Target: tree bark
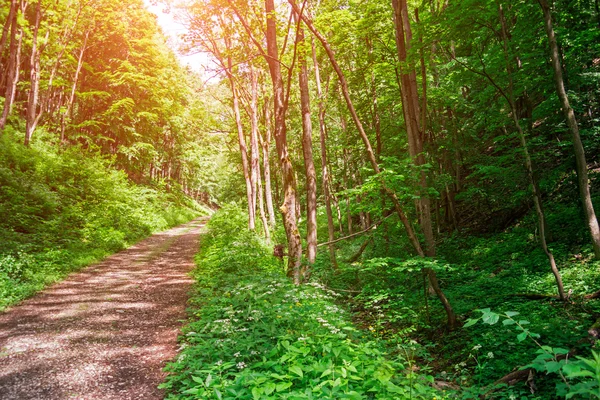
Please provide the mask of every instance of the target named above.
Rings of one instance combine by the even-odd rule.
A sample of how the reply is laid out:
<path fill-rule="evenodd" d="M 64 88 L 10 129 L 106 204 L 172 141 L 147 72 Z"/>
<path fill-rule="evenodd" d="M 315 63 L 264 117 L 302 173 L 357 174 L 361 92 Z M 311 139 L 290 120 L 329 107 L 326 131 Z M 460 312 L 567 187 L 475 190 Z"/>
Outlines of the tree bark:
<path fill-rule="evenodd" d="M 11 28 L 7 74 L 4 106 L 2 114 L 0 117 L 0 131 L 3 131 L 11 111 L 15 96 L 20 73 L 20 61 L 23 31 L 22 27 L 18 27 L 18 22 L 17 18 L 18 12 L 16 11 L 13 15 L 13 19 L 11 24 Z"/>
<path fill-rule="evenodd" d="M 230 55 L 227 55 L 227 75 L 229 79 L 233 100 L 233 108 L 238 136 L 238 142 L 242 161 L 242 165 L 245 182 L 249 216 L 248 227 L 251 230 L 255 230 L 255 211 L 253 199 L 253 191 L 252 180 L 250 174 L 250 166 L 248 161 L 247 148 L 241 117 L 239 105 L 239 96 L 232 71 L 233 65 L 232 60 Z M 228 40 L 226 39 L 227 46 L 229 46 Z"/>
<path fill-rule="evenodd" d="M 250 137 L 251 151 L 251 156 L 250 173 L 252 192 L 252 208 L 255 215 L 256 215 L 258 191 L 259 180 L 261 180 L 259 162 L 259 150 L 258 137 L 259 133 L 258 116 L 258 79 L 257 74 L 252 65 L 249 65 L 251 84 L 250 118 L 251 122 L 251 133 Z"/>
<path fill-rule="evenodd" d="M 520 123 L 515 103 L 514 94 L 514 86 L 511 66 L 508 53 L 508 30 L 505 18 L 501 4 L 498 9 L 501 26 L 501 31 L 503 43 L 503 48 L 506 61 L 506 65 L 509 83 L 508 94 L 506 98 L 509 104 L 513 121 L 518 132 L 525 160 L 526 168 L 531 187 L 537 217 L 540 241 L 541 246 L 549 261 L 553 275 L 554 275 L 558 290 L 560 299 L 564 302 L 565 298 L 564 289 L 561 276 L 556 265 L 553 255 L 547 246 L 545 229 L 546 229 L 545 215 L 542 206 L 542 198 L 534 173 L 532 161 L 529 152 L 525 134 Z"/>
<path fill-rule="evenodd" d="M 83 60 L 84 54 L 87 48 L 87 43 L 90 31 L 88 28 L 85 33 L 84 40 L 78 56 L 78 62 L 73 80 L 70 94 L 67 105 L 65 110 L 61 116 L 61 129 L 60 140 L 63 145 L 66 141 L 65 132 L 66 128 L 67 120 L 71 118 L 71 112 L 74 102 L 80 73 L 83 66 Z"/>
<path fill-rule="evenodd" d="M 263 157 L 263 168 L 265 184 L 265 200 L 271 228 L 274 228 L 276 223 L 273 202 L 273 198 L 271 184 L 270 152 L 271 136 L 271 115 L 268 101 L 265 101 L 264 109 L 265 125 L 265 137 L 261 144 Z"/>
<path fill-rule="evenodd" d="M 4 53 L 4 49 L 7 41 L 12 24 L 14 20 L 14 17 L 17 11 L 18 5 L 18 0 L 11 0 L 10 8 L 9 13 L 3 27 L 2 34 L 0 38 L 0 57 Z M 4 79 L 2 77 L 0 80 Z"/>
<path fill-rule="evenodd" d="M 561 102 L 562 108 L 571 133 L 576 161 L 576 168 L 580 197 L 586 218 L 588 227 L 592 240 L 593 247 L 596 259 L 600 258 L 600 229 L 591 198 L 586 158 L 583 145 L 580 137 L 578 124 L 573 110 L 570 105 L 563 78 L 562 69 L 556 37 L 554 32 L 550 7 L 546 0 L 538 0 L 543 12 L 546 32 L 548 37 L 556 90 L 558 96 Z"/>
<path fill-rule="evenodd" d="M 326 143 L 325 104 L 321 84 L 320 71 L 313 39 L 311 37 L 311 45 L 317 91 L 319 114 L 318 112 L 319 120 L 320 146 L 321 156 L 322 190 L 325 203 L 328 225 L 328 237 L 329 243 L 335 239 L 335 229 L 331 204 L 331 196 L 329 190 L 329 177 L 328 160 Z M 335 244 L 331 242 L 328 246 L 330 261 L 333 269 L 337 271 L 338 267 L 336 256 Z"/>
<path fill-rule="evenodd" d="M 423 153 L 423 144 L 424 138 L 420 121 L 422 117 L 420 112 L 415 70 L 411 67 L 401 66 L 400 75 L 401 86 L 400 90 L 406 128 L 408 137 L 409 153 L 415 165 L 419 167 L 425 164 L 425 159 Z M 392 6 L 394 14 L 395 33 L 398 61 L 404 65 L 407 61 L 407 55 L 412 38 L 412 33 L 408 16 L 408 8 L 406 0 L 392 0 Z M 427 181 L 424 171 L 420 171 L 420 184 L 422 192 L 420 195 L 417 208 L 420 216 L 420 225 L 425 238 L 426 247 L 425 256 L 435 257 L 436 252 L 433 231 L 430 200 L 427 194 Z M 424 272 L 428 277 L 432 288 L 441 302 L 446 312 L 448 329 L 453 331 L 457 325 L 457 318 L 451 305 L 439 285 L 435 271 L 430 268 L 424 268 Z"/>
<path fill-rule="evenodd" d="M 305 48 L 305 39 L 304 30 L 301 23 L 298 21 L 296 45 L 300 47 L 298 54 L 300 98 L 302 119 L 302 145 L 306 179 L 307 232 L 307 258 L 309 263 L 314 263 L 316 259 L 317 247 L 317 206 L 316 202 L 317 190 L 316 173 L 312 151 L 312 128 L 308 78 L 308 72 Z M 300 19 L 296 13 L 295 18 Z"/>
<path fill-rule="evenodd" d="M 415 68 L 405 66 L 400 69 L 401 93 L 405 123 L 408 137 L 409 153 L 417 167 L 425 165 L 425 158 L 423 154 L 423 136 L 422 125 L 420 121 L 422 117 L 419 105 L 419 98 L 417 89 Z M 406 0 L 391 0 L 394 12 L 395 32 L 398 60 L 404 65 L 407 61 L 407 56 L 412 36 L 408 15 L 408 9 Z M 418 208 L 420 216 L 421 228 L 425 238 L 426 246 L 426 256 L 435 257 L 435 244 L 432 224 L 430 200 L 427 194 L 427 181 L 424 171 L 420 171 L 420 184 L 422 192 L 418 202 Z"/>
<path fill-rule="evenodd" d="M 30 142 L 38 121 L 37 112 L 39 95 L 40 73 L 40 57 L 38 45 L 38 34 L 42 16 L 41 9 L 41 1 L 38 1 L 36 6 L 35 15 L 35 21 L 33 29 L 32 45 L 30 59 L 30 88 L 28 96 L 26 116 L 26 129 L 24 143 L 25 146 L 29 146 Z"/>
<path fill-rule="evenodd" d="M 301 273 L 302 251 L 302 245 L 300 235 L 298 230 L 296 213 L 297 201 L 296 184 L 293 167 L 289 155 L 287 141 L 286 115 L 288 107 L 284 94 L 284 90 L 278 51 L 277 38 L 276 17 L 274 0 L 265 0 L 265 8 L 267 21 L 266 26 L 267 58 L 265 57 L 268 64 L 273 86 L 274 100 L 275 140 L 283 178 L 284 200 L 280 209 L 282 213 L 284 225 L 288 242 L 288 276 L 292 277 L 295 284 L 300 284 L 302 279 Z"/>

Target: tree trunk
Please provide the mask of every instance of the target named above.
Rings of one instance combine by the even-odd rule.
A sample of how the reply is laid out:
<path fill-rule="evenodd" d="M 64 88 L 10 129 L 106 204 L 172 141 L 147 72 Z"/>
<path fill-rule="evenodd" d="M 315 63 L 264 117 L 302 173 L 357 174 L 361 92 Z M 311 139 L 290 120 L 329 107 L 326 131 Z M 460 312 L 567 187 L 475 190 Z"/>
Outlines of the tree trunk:
<path fill-rule="evenodd" d="M 20 73 L 20 61 L 23 31 L 22 27 L 18 27 L 18 22 L 17 18 L 18 12 L 13 13 L 13 19 L 11 24 L 11 28 L 8 65 L 7 70 L 7 74 L 4 107 L 0 120 L 0 131 L 3 131 L 11 111 L 15 96 Z"/>
<path fill-rule="evenodd" d="M 251 158 L 250 173 L 252 192 L 252 208 L 254 215 L 256 215 L 258 187 L 258 182 L 261 178 L 259 164 L 259 150 L 258 137 L 259 133 L 258 118 L 258 79 L 257 74 L 252 65 L 249 66 L 251 82 L 251 96 L 250 109 L 251 131 L 250 141 L 251 143 Z"/>
<path fill-rule="evenodd" d="M 10 8 L 9 13 L 3 27 L 2 34 L 0 38 L 0 57 L 4 52 L 4 50 L 14 18 L 17 11 L 18 5 L 18 0 L 11 0 Z M 4 69 L 5 71 L 8 69 Z M 4 78 L 0 79 L 1 80 Z"/>
<path fill-rule="evenodd" d="M 24 143 L 25 146 L 29 146 L 32 136 L 37 124 L 37 113 L 39 94 L 40 72 L 40 56 L 38 46 L 38 34 L 42 15 L 41 10 L 41 1 L 38 1 L 36 6 L 35 15 L 35 21 L 33 30 L 32 45 L 30 59 L 30 88 L 28 96 L 26 116 L 26 129 Z"/>
<path fill-rule="evenodd" d="M 400 70 L 401 96 L 408 139 L 410 156 L 417 167 L 425 164 L 425 158 L 423 154 L 423 134 L 421 120 L 425 117 L 421 115 L 416 80 L 416 73 L 414 69 L 405 67 Z M 406 63 L 412 37 L 406 0 L 391 0 L 394 11 L 395 33 L 398 59 L 402 63 Z M 420 184 L 422 192 L 418 201 L 418 209 L 420 216 L 421 228 L 425 238 L 426 246 L 426 254 L 431 257 L 435 256 L 435 244 L 433 232 L 430 200 L 427 194 L 427 182 L 425 172 L 420 171 Z"/>
<path fill-rule="evenodd" d="M 258 179 L 257 183 L 258 189 L 258 205 L 259 213 L 263 227 L 265 238 L 268 244 L 270 241 L 270 228 L 265 211 L 264 199 L 263 198 L 264 194 L 261 176 L 260 163 L 257 163 L 257 171 Z"/>
<path fill-rule="evenodd" d="M 564 83 L 561 64 L 557 42 L 553 28 L 551 12 L 549 5 L 546 0 L 538 0 L 543 12 L 546 32 L 549 40 L 550 52 L 556 89 L 559 98 L 571 133 L 576 161 L 576 169 L 581 200 L 592 240 L 593 247 L 596 258 L 600 258 L 600 229 L 591 198 L 586 159 L 583 145 L 580 137 L 578 124 L 573 110 L 571 107 Z"/>
<path fill-rule="evenodd" d="M 501 32 L 509 86 L 506 98 L 509 104 L 513 121 L 518 132 L 525 160 L 525 164 L 532 191 L 537 218 L 541 246 L 549 261 L 551 269 L 556 281 L 560 299 L 564 302 L 565 298 L 564 289 L 560 273 L 557 268 L 554 258 L 547 245 L 545 227 L 546 227 L 545 216 L 542 206 L 542 198 L 534 173 L 532 161 L 529 152 L 525 134 L 520 123 L 514 97 L 514 84 L 512 74 L 512 67 L 509 59 L 508 46 L 508 30 L 505 18 L 501 4 L 498 9 L 501 26 Z"/>
<path fill-rule="evenodd" d="M 253 200 L 253 189 L 249 161 L 248 163 L 247 147 L 241 119 L 241 115 L 239 105 L 239 97 L 232 70 L 233 65 L 232 60 L 230 55 L 227 55 L 227 73 L 230 83 L 233 100 L 233 108 L 238 136 L 238 142 L 242 161 L 242 165 L 246 188 L 249 218 L 248 223 L 249 230 L 255 230 L 255 210 Z M 228 47 L 230 43 L 226 40 Z"/>
<path fill-rule="evenodd" d="M 316 172 L 313 159 L 312 148 L 312 128 L 309 91 L 307 62 L 306 59 L 304 29 L 299 21 L 297 32 L 296 45 L 299 46 L 298 58 L 300 70 L 299 75 L 300 96 L 302 120 L 302 145 L 306 179 L 307 232 L 307 258 L 309 263 L 314 263 L 316 259 L 317 247 L 317 200 L 316 202 L 317 191 Z M 296 19 L 300 17 L 295 14 Z"/>
<path fill-rule="evenodd" d="M 411 67 L 403 67 L 400 72 L 401 89 L 401 97 L 408 139 L 409 154 L 417 167 L 424 165 L 425 161 L 423 153 L 423 146 L 424 138 L 421 119 L 425 120 L 425 109 L 422 116 L 420 109 L 415 70 Z M 392 6 L 394 13 L 395 35 L 398 59 L 403 65 L 407 60 L 407 54 L 411 44 L 412 36 L 408 14 L 408 8 L 406 0 L 392 0 Z M 420 171 L 420 181 L 421 191 L 417 206 L 420 217 L 420 225 L 425 238 L 426 247 L 425 256 L 435 257 L 436 253 L 431 214 L 431 206 L 427 191 L 427 181 L 424 171 Z M 428 277 L 432 288 L 441 302 L 447 314 L 448 330 L 455 330 L 457 323 L 457 319 L 453 309 L 439 285 L 435 271 L 425 267 L 424 271 Z M 426 77 L 423 63 L 422 68 L 422 74 Z M 424 99 L 424 107 L 426 104 Z"/>
<path fill-rule="evenodd" d="M 328 160 L 326 142 L 325 107 L 325 103 L 322 92 L 321 83 L 320 72 L 316 54 L 316 50 L 313 39 L 311 37 L 311 45 L 318 99 L 319 117 L 319 125 L 320 139 L 322 184 L 323 195 L 325 203 L 328 225 L 328 237 L 329 243 L 335 239 L 335 229 L 331 204 L 331 198 L 329 190 L 329 179 Z M 333 269 L 337 271 L 338 267 L 336 256 L 335 244 L 331 243 L 328 246 L 330 261 Z"/>
<path fill-rule="evenodd" d="M 70 94 L 67 105 L 65 110 L 61 116 L 61 129 L 60 140 L 62 144 L 66 143 L 65 132 L 67 120 L 71 118 L 71 111 L 74 103 L 77 86 L 80 72 L 82 68 L 83 64 L 83 60 L 84 54 L 87 48 L 87 43 L 90 31 L 89 28 L 85 34 L 84 40 L 78 56 L 78 62 L 73 80 Z"/>
<path fill-rule="evenodd" d="M 288 276 L 292 277 L 295 284 L 300 284 L 302 279 L 301 273 L 302 251 L 302 245 L 300 235 L 298 230 L 296 213 L 297 201 L 296 184 L 293 167 L 288 153 L 286 115 L 288 106 L 284 94 L 284 90 L 278 51 L 274 0 L 265 0 L 265 7 L 267 22 L 266 30 L 267 52 L 266 60 L 268 64 L 273 85 L 274 101 L 275 135 L 275 140 L 283 178 L 284 199 L 281 210 L 288 243 Z"/>
<path fill-rule="evenodd" d="M 265 124 L 265 137 L 261 144 L 262 144 L 263 163 L 265 186 L 265 200 L 267 208 L 267 212 L 269 217 L 269 222 L 272 228 L 274 228 L 276 223 L 273 202 L 273 198 L 271 184 L 270 152 L 271 136 L 271 118 L 270 107 L 267 100 L 265 102 L 264 108 Z"/>
<path fill-rule="evenodd" d="M 309 18 L 304 15 L 300 14 L 306 25 L 322 44 L 339 79 L 342 92 L 344 98 L 353 120 L 365 147 L 369 161 L 375 173 L 378 174 L 381 172 L 376 160 L 373 150 L 368 137 L 357 114 L 352 101 L 350 97 L 346 79 L 335 58 L 335 55 L 328 42 L 313 25 Z M 410 222 L 404 213 L 402 207 L 396 194 L 381 180 L 381 184 L 386 192 L 391 198 L 394 204 L 395 209 L 407 233 L 409 240 L 419 255 L 425 255 Z M 288 0 L 296 12 L 301 13 L 293 0 Z"/>

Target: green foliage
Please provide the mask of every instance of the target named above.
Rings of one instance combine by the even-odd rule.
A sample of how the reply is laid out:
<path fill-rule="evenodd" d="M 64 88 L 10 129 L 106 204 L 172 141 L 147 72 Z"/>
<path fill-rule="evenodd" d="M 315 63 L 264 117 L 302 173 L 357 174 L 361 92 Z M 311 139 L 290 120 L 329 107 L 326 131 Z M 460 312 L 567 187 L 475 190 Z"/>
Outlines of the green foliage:
<path fill-rule="evenodd" d="M 442 394 L 431 388 L 432 378 L 410 369 L 411 360 L 401 352 L 390 357 L 378 341 L 354 327 L 347 312 L 334 301 L 340 295 L 316 283 L 296 287 L 284 277 L 279 263 L 258 237 L 244 229 L 248 218 L 233 206 L 226 206 L 214 215 L 209 224 L 198 258 L 198 266 L 194 274 L 197 280 L 197 291 L 192 300 L 191 320 L 183 331 L 181 351 L 176 361 L 166 369 L 171 373 L 162 387 L 169 391 L 168 399 L 312 399 L 321 398 L 352 399 L 375 398 L 379 399 L 418 398 L 428 399 Z"/>
<path fill-rule="evenodd" d="M 496 313 L 488 309 L 477 310 L 483 314 L 477 318 L 468 319 L 463 327 L 467 328 L 474 325 L 481 320 L 484 324 L 493 325 L 502 320 L 502 324 L 506 326 L 514 326 L 518 333 L 516 337 L 519 342 L 528 339 L 535 343 L 538 348 L 535 359 L 529 364 L 520 368 L 523 369 L 531 368 L 539 372 L 559 375 L 562 381 L 556 385 L 556 395 L 569 399 L 579 395 L 588 398 L 600 398 L 600 355 L 592 351 L 592 359 L 577 356 L 575 360 L 571 359 L 569 350 L 562 348 L 544 345 L 539 342 L 540 335 L 531 331 L 527 327 L 530 323 L 526 320 L 514 317 L 518 316 L 519 312 L 511 311 Z"/>
<path fill-rule="evenodd" d="M 111 168 L 110 163 L 95 154 L 85 153 L 77 148 L 59 150 L 41 142 L 35 143 L 33 148 L 26 148 L 14 141 L 10 134 L 0 136 L 0 213 L 3 217 L 0 223 L 0 309 L 21 300 L 74 270 L 121 249 L 152 233 L 187 221 L 200 213 L 199 207 L 179 194 L 169 193 L 160 188 L 138 186 L 131 183 L 123 172 Z"/>

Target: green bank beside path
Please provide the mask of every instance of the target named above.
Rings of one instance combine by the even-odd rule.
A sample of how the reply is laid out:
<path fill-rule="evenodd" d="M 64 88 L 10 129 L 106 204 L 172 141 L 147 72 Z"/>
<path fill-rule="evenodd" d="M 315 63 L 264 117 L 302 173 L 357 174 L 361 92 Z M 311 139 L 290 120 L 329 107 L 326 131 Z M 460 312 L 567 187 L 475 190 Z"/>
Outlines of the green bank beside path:
<path fill-rule="evenodd" d="M 291 284 L 282 271 L 282 267 L 261 239 L 244 228 L 247 221 L 243 213 L 232 207 L 225 207 L 212 217 L 202 242 L 195 272 L 196 289 L 191 300 L 190 320 L 183 330 L 180 352 L 177 359 L 167 367 L 169 377 L 162 387 L 168 390 L 168 399 L 355 399 L 442 398 L 444 394 L 432 388 L 433 378 L 424 374 L 416 373 L 404 351 L 409 344 L 398 343 L 394 351 L 387 351 L 385 346 L 370 335 L 353 326 L 350 314 L 336 302 L 338 294 L 315 283 L 297 287 Z"/>
<path fill-rule="evenodd" d="M 137 185 L 130 181 L 125 173 L 112 168 L 109 160 L 93 153 L 84 153 L 78 148 L 60 149 L 39 141 L 30 148 L 22 147 L 9 135 L 2 135 L 0 142 L 0 311 L 39 291 L 49 284 L 62 279 L 70 273 L 122 249 L 153 233 L 188 221 L 208 211 L 179 193 L 177 187 L 167 192 L 166 187 Z"/>

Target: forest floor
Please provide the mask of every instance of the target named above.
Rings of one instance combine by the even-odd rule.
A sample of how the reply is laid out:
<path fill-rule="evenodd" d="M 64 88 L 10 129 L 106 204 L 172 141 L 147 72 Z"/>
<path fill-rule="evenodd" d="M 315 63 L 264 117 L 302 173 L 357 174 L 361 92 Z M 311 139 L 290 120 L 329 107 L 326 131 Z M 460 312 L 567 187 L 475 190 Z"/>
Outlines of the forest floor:
<path fill-rule="evenodd" d="M 86 269 L 49 288 L 0 315 L 0 396 L 3 400 L 20 399 L 120 399 L 163 399 L 164 393 L 156 387 L 164 380 L 163 366 L 176 355 L 178 334 L 185 312 L 188 293 L 193 281 L 188 274 L 194 267 L 194 255 L 198 249 L 198 238 L 205 221 L 198 219 L 191 222 L 153 236 Z"/>

